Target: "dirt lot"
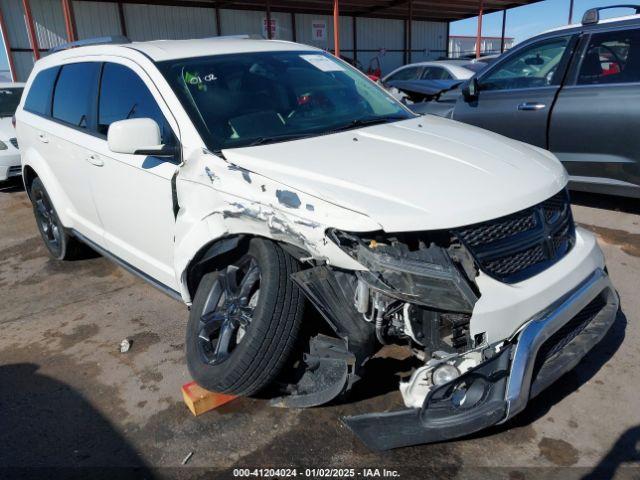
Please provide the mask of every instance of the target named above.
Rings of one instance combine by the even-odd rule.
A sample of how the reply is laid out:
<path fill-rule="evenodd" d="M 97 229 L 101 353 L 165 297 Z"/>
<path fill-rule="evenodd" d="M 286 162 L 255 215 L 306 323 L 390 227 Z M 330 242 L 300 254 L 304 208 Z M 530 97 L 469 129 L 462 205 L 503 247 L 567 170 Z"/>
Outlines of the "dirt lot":
<path fill-rule="evenodd" d="M 595 231 L 605 252 L 611 276 L 622 297 L 622 312 L 606 338 L 580 365 L 533 402 L 526 411 L 509 424 L 460 441 L 373 454 L 363 447 L 339 421 L 340 415 L 387 409 L 401 404 L 398 393 L 378 377 L 366 379 L 356 398 L 349 403 L 300 411 L 271 408 L 265 399 L 241 399 L 194 419 L 181 401 L 180 386 L 190 380 L 183 360 L 183 334 L 187 309 L 101 257 L 63 264 L 49 259 L 38 235 L 27 196 L 19 186 L 4 185 L 0 194 L 0 407 L 0 467 L 86 467 L 87 477 L 98 475 L 91 467 L 137 467 L 136 478 L 184 477 L 232 478 L 235 467 L 340 467 L 397 469 L 402 478 L 611 478 L 640 478 L 640 293 L 640 202 L 582 196 L 574 211 L 578 222 Z M 130 352 L 121 355 L 117 347 L 124 337 L 134 339 Z M 387 373 L 399 367 L 397 360 L 378 361 L 380 369 Z M 21 475 L 26 471 L 3 469 L 0 476 Z M 180 465 L 189 451 L 194 453 L 186 466 Z"/>

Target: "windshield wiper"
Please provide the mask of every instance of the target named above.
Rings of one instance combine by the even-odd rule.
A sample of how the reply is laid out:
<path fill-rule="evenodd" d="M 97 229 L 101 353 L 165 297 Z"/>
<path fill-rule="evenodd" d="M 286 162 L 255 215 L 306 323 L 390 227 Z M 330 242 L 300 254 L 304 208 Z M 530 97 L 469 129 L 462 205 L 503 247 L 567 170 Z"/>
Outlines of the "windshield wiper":
<path fill-rule="evenodd" d="M 344 131 L 352 129 L 381 124 L 389 123 L 395 121 L 405 120 L 412 117 L 396 116 L 386 116 L 384 117 L 363 118 L 354 120 L 346 124 L 333 128 L 330 132 L 337 132 Z"/>
<path fill-rule="evenodd" d="M 312 137 L 318 135 L 318 133 L 299 133 L 297 134 L 284 134 L 280 135 L 259 137 L 253 140 L 247 144 L 240 147 L 249 147 L 267 144 L 299 139 Z"/>

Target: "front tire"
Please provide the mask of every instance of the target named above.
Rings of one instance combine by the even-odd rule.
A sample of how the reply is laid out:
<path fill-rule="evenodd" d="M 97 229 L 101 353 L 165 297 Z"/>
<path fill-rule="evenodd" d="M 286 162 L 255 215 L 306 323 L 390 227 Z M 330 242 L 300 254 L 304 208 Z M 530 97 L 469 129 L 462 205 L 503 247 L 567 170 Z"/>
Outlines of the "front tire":
<path fill-rule="evenodd" d="M 256 393 L 273 381 L 282 368 L 294 347 L 302 317 L 304 300 L 298 288 L 289 278 L 290 274 L 298 270 L 298 263 L 279 246 L 271 241 L 257 238 L 251 240 L 246 253 L 226 268 L 205 275 L 200 281 L 190 313 L 186 337 L 186 354 L 189 371 L 195 381 L 204 388 L 217 392 L 248 396 Z"/>
<path fill-rule="evenodd" d="M 38 228 L 47 249 L 53 258 L 60 260 L 69 260 L 80 258 L 87 248 L 67 232 L 61 222 L 50 198 L 40 178 L 36 177 L 31 184 L 30 192 L 30 196 Z"/>

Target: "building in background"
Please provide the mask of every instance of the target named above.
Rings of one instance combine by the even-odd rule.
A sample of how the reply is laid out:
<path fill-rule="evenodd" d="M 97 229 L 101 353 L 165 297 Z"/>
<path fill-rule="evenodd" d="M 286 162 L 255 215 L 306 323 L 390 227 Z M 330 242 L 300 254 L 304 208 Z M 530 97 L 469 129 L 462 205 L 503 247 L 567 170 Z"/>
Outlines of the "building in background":
<path fill-rule="evenodd" d="M 13 79 L 23 82 L 28 76 L 35 61 L 56 46 L 70 41 L 103 36 L 124 35 L 134 41 L 138 40 L 199 38 L 221 35 L 251 34 L 309 44 L 333 52 L 338 41 L 340 55 L 357 61 L 365 71 L 380 64 L 383 74 L 407 63 L 440 58 L 448 55 L 449 22 L 479 15 L 477 1 L 414 0 L 118 0 L 0 0 L 0 24 Z M 531 3 L 537 0 L 483 0 L 481 9 L 485 14 Z"/>
<path fill-rule="evenodd" d="M 477 37 L 473 36 L 468 36 L 450 35 L 448 42 L 448 50 L 450 58 L 462 58 L 475 57 L 476 49 Z M 480 51 L 482 56 L 499 54 L 503 51 L 506 51 L 514 45 L 514 37 L 504 37 L 504 47 L 501 49 L 502 37 L 482 36 L 480 43 Z"/>

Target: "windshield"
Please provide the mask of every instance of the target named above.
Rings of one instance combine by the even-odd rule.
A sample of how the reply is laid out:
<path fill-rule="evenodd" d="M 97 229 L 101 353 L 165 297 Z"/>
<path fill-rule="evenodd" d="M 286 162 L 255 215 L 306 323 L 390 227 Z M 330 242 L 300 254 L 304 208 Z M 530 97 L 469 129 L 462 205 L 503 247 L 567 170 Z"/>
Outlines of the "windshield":
<path fill-rule="evenodd" d="M 316 51 L 255 52 L 168 61 L 160 64 L 160 68 L 197 127 L 209 149 L 216 150 L 276 142 L 329 133 L 356 127 L 410 118 L 414 116 L 398 102 L 352 67 L 328 54 Z"/>
<path fill-rule="evenodd" d="M 24 88 L 0 88 L 0 117 L 9 117 L 14 115 L 20 100 Z"/>

